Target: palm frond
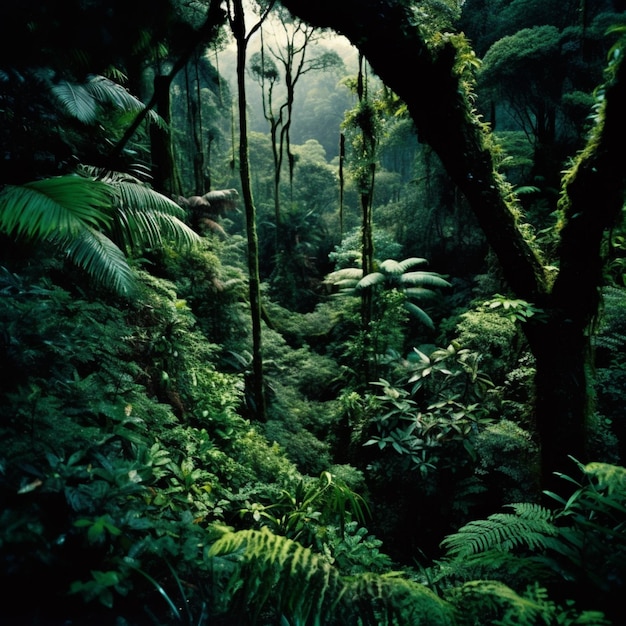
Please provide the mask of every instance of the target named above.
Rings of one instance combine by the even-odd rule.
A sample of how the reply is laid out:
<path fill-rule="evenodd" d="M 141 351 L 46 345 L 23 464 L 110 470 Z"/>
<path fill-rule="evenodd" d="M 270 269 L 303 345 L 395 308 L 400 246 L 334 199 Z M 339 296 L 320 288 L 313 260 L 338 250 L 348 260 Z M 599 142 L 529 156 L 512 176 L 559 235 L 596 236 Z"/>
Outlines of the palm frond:
<path fill-rule="evenodd" d="M 413 303 L 409 301 L 404 301 L 403 306 L 423 324 L 430 329 L 434 331 L 434 324 L 432 318 L 422 309 Z"/>
<path fill-rule="evenodd" d="M 337 281 L 333 284 L 340 289 L 341 295 L 346 295 L 347 292 L 356 293 L 356 286 L 358 281 L 354 279 L 345 279 Z"/>
<path fill-rule="evenodd" d="M 366 289 L 385 282 L 385 274 L 378 272 L 372 272 L 361 279 L 357 284 L 357 288 L 362 289 Z"/>
<path fill-rule="evenodd" d="M 431 272 L 418 271 L 414 272 L 408 272 L 401 275 L 400 280 L 402 284 L 418 285 L 424 287 L 446 288 L 451 286 L 451 284 L 437 273 Z"/>
<path fill-rule="evenodd" d="M 403 288 L 403 293 L 408 297 L 418 300 L 422 300 L 432 298 L 436 295 L 434 291 L 430 289 L 423 287 L 409 287 L 404 289 Z"/>
<path fill-rule="evenodd" d="M 128 92 L 124 87 L 105 77 L 96 75 L 92 75 L 86 84 L 86 88 L 95 98 L 101 102 L 112 104 L 122 111 L 133 113 L 141 113 L 145 108 L 145 104 Z M 163 119 L 153 111 L 149 109 L 148 114 L 150 121 L 161 127 L 165 127 L 166 125 Z"/>
<path fill-rule="evenodd" d="M 400 267 L 400 263 L 393 259 L 386 259 L 380 263 L 380 269 L 389 274 L 399 274 L 403 271 Z"/>
<path fill-rule="evenodd" d="M 99 103 L 88 90 L 84 85 L 73 83 L 64 80 L 52 86 L 52 92 L 58 99 L 68 114 L 84 124 L 92 124 L 96 123 L 101 112 L 101 108 Z"/>
<path fill-rule="evenodd" d="M 0 229 L 10 234 L 43 239 L 53 234 L 69 235 L 79 233 L 86 225 L 98 228 L 106 227 L 111 221 L 110 208 L 114 199 L 110 187 L 102 182 L 74 175 L 67 175 L 27 183 L 21 186 L 7 185 L 0 193 Z"/>
<path fill-rule="evenodd" d="M 114 215 L 115 223 L 111 232 L 112 236 L 119 244 L 133 247 L 161 245 L 164 239 L 171 241 L 177 246 L 190 247 L 200 241 L 200 236 L 182 221 L 186 213 L 176 202 L 138 182 L 126 179 L 120 181 L 110 177 L 110 182 L 118 200 L 117 210 Z"/>
<path fill-rule="evenodd" d="M 399 268 L 401 273 L 406 272 L 410 268 L 419 265 L 425 265 L 428 263 L 427 259 L 418 257 L 410 257 L 399 262 Z"/>
<path fill-rule="evenodd" d="M 68 238 L 54 238 L 56 242 L 64 248 L 67 256 L 73 263 L 84 270 L 98 282 L 122 294 L 130 294 L 136 290 L 136 278 L 123 253 L 113 242 L 100 232 L 92 228 L 84 228 L 79 234 Z"/>
<path fill-rule="evenodd" d="M 145 105 L 120 85 L 105 77 L 93 75 L 84 83 L 73 83 L 64 80 L 52 85 L 52 92 L 59 100 L 69 114 L 85 124 L 93 124 L 97 122 L 102 109 L 102 105 L 109 104 L 119 111 L 138 114 L 145 109 Z M 162 127 L 166 126 L 163 119 L 153 111 L 148 111 L 150 121 Z"/>
<path fill-rule="evenodd" d="M 362 269 L 358 268 L 342 268 L 331 273 L 326 276 L 325 282 L 332 284 L 334 284 L 341 280 L 348 279 L 354 279 L 358 281 L 363 277 L 363 273 Z"/>

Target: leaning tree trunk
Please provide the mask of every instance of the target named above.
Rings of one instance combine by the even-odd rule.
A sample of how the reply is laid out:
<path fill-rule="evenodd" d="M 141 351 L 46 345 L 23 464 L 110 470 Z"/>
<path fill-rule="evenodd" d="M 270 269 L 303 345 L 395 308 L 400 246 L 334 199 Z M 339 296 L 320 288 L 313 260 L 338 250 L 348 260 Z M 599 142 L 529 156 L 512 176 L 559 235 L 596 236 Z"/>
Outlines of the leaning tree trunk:
<path fill-rule="evenodd" d="M 472 64 L 472 52 L 453 36 L 443 36 L 437 48 L 427 46 L 415 23 L 415 15 L 404 1 L 344 0 L 339 12 L 335 0 L 282 0 L 284 4 L 301 18 L 319 26 L 329 27 L 346 36 L 366 56 L 375 72 L 407 105 L 421 140 L 431 145 L 454 182 L 467 198 L 489 243 L 499 260 L 505 278 L 515 295 L 544 309 L 548 321 L 528 324 L 527 335 L 537 364 L 535 415 L 542 453 L 542 477 L 544 487 L 551 484 L 553 472 L 571 470 L 570 454 L 586 461 L 587 437 L 587 351 L 589 323 L 597 310 L 599 286 L 600 244 L 607 228 L 621 209 L 624 173 L 619 150 L 625 144 L 624 119 L 620 120 L 619 106 L 623 107 L 624 87 L 621 67 L 612 92 L 608 92 L 604 144 L 595 142 L 588 151 L 591 161 L 582 161 L 565 188 L 571 202 L 568 211 L 572 216 L 561 233 L 560 274 L 552 290 L 538 257 L 522 234 L 506 188 L 496 173 L 491 153 L 486 143 L 487 131 L 475 114 L 467 97 L 467 68 Z"/>

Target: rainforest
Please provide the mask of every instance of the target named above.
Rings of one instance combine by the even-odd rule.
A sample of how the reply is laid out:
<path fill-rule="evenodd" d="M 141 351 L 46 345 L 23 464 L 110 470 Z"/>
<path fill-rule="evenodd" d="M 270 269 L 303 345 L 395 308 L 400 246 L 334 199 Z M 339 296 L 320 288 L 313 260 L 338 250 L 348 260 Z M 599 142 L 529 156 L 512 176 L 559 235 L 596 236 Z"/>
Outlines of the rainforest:
<path fill-rule="evenodd" d="M 622 0 L 42 0 L 7 0 L 0 9 L 0 561 L 0 626 L 622 626 L 626 621 L 626 225 L 626 2 Z"/>

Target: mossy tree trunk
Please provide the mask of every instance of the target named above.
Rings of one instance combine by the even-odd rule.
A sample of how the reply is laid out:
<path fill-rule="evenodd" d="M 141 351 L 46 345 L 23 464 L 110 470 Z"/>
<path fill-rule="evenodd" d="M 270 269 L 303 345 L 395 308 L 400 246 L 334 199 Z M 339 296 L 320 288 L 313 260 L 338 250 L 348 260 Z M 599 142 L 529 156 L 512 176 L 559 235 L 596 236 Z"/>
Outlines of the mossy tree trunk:
<path fill-rule="evenodd" d="M 569 202 L 564 208 L 565 222 L 560 234 L 559 265 L 560 273 L 552 286 L 538 257 L 520 230 L 510 192 L 498 177 L 487 141 L 488 131 L 473 112 L 464 83 L 464 69 L 472 63 L 471 53 L 455 36 L 443 36 L 437 47 L 429 47 L 418 29 L 409 3 L 399 0 L 345 0 L 338 12 L 335 0 L 284 0 L 284 4 L 300 17 L 319 26 L 330 27 L 350 39 L 366 57 L 376 73 L 407 105 L 421 140 L 433 148 L 457 187 L 464 193 L 500 263 L 504 277 L 515 295 L 544 309 L 548 321 L 527 323 L 526 333 L 537 364 L 535 418 L 541 446 L 543 487 L 551 488 L 554 471 L 568 472 L 572 469 L 569 454 L 583 462 L 587 460 L 589 324 L 597 312 L 602 263 L 601 246 L 606 231 L 618 218 L 623 204 L 624 172 L 622 153 L 626 144 L 625 83 L 623 66 L 617 70 L 612 86 L 607 90 L 605 120 L 563 187 Z"/>
<path fill-rule="evenodd" d="M 242 193 L 246 217 L 247 247 L 249 292 L 252 332 L 252 395 L 254 402 L 254 417 L 264 421 L 266 417 L 266 408 L 264 388 L 264 374 L 262 348 L 262 309 L 260 287 L 259 260 L 259 247 L 256 223 L 256 211 L 252 191 L 248 142 L 247 101 L 245 81 L 247 49 L 250 36 L 261 26 L 264 16 L 250 31 L 246 33 L 245 16 L 242 0 L 233 0 L 229 4 L 229 18 L 231 29 L 237 45 L 237 73 L 239 137 L 239 162 Z"/>

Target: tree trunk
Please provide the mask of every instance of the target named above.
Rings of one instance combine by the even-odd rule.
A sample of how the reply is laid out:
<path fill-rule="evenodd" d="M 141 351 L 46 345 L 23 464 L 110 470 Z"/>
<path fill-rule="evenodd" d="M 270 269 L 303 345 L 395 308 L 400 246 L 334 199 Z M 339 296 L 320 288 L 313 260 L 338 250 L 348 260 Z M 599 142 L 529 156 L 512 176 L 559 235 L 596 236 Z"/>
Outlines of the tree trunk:
<path fill-rule="evenodd" d="M 471 51 L 457 48 L 453 38 L 443 39 L 438 48 L 429 48 L 414 24 L 414 13 L 402 1 L 344 0 L 340 12 L 334 0 L 282 0 L 284 4 L 301 18 L 319 26 L 329 27 L 346 36 L 366 56 L 375 72 L 407 105 L 421 140 L 432 146 L 454 182 L 466 197 L 499 261 L 506 280 L 516 296 L 544 309 L 548 322 L 529 322 L 526 331 L 536 362 L 536 393 L 535 416 L 542 452 L 542 485 L 550 486 L 554 471 L 568 472 L 571 468 L 570 454 L 586 461 L 587 439 L 587 368 L 589 323 L 597 312 L 601 262 L 600 247 L 605 231 L 615 220 L 623 204 L 624 172 L 620 146 L 626 145 L 624 68 L 620 68 L 612 89 L 606 92 L 606 121 L 603 140 L 590 144 L 587 159 L 583 159 L 564 186 L 570 201 L 565 213 L 571 216 L 561 232 L 560 273 L 552 290 L 537 255 L 523 236 L 507 189 L 496 174 L 491 153 L 486 144 L 487 132 L 471 109 L 459 68 L 471 62 Z"/>
<path fill-rule="evenodd" d="M 171 121 L 170 100 L 170 87 L 172 79 L 169 75 L 157 75 L 154 79 L 154 94 L 156 105 L 156 111 L 165 122 L 166 127 L 150 126 L 152 168 L 152 184 L 155 190 L 171 197 L 182 194 L 180 182 L 176 173 L 176 169 L 169 130 Z"/>
<path fill-rule="evenodd" d="M 157 78 L 155 78 L 155 90 L 152 97 L 144 109 L 135 118 L 111 152 L 111 158 L 118 158 L 127 144 L 147 117 L 150 110 L 154 108 L 162 97 L 163 90 L 167 81 L 168 97 L 168 106 L 167 110 L 169 116 L 169 87 L 173 79 L 186 64 L 191 56 L 199 45 L 207 45 L 217 37 L 225 19 L 225 14 L 221 7 L 221 0 L 210 0 L 204 24 L 196 31 L 186 50 L 174 63 L 169 75 L 160 77 L 164 81 L 157 86 Z"/>
<path fill-rule="evenodd" d="M 240 174 L 246 217 L 246 224 L 248 251 L 249 294 L 252 329 L 252 375 L 252 395 L 254 399 L 253 410 L 257 419 L 265 420 L 266 414 L 264 387 L 264 374 L 262 358 L 262 332 L 261 328 L 262 314 L 258 252 L 258 238 L 256 224 L 256 211 L 251 186 L 248 140 L 247 111 L 247 103 L 245 81 L 247 46 L 248 41 L 245 30 L 244 12 L 241 0 L 234 0 L 231 26 L 237 45 L 237 80 L 239 103 L 239 142 Z"/>

